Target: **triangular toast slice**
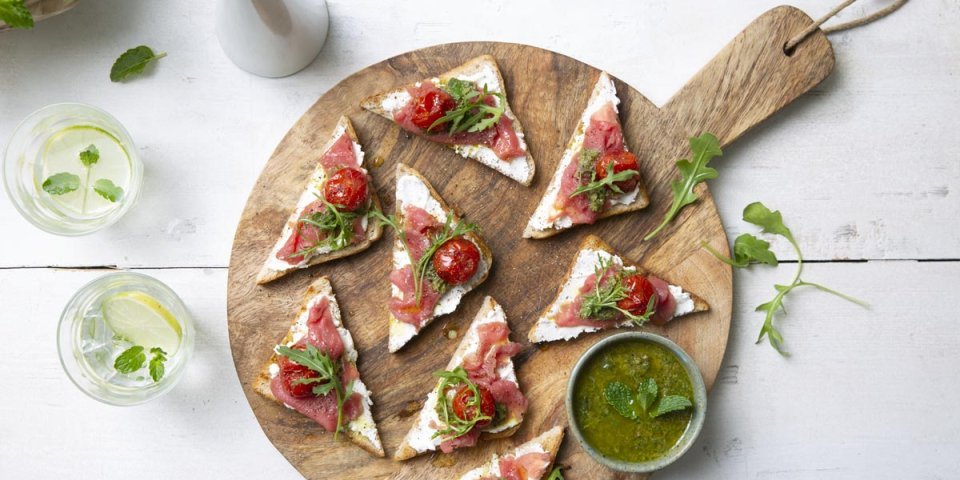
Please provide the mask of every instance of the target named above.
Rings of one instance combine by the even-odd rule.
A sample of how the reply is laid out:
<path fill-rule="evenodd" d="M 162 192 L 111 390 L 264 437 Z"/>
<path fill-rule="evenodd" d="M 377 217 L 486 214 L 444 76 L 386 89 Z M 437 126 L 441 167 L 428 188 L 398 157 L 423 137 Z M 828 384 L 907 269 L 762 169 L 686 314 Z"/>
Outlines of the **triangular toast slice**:
<path fill-rule="evenodd" d="M 364 155 L 351 122 L 346 116 L 342 116 L 327 142 L 321 150 L 318 159 L 317 166 L 311 175 L 305 189 L 301 194 L 294 210 L 286 221 L 279 238 L 269 255 L 257 277 L 257 283 L 262 284 L 272 281 L 296 270 L 341 258 L 357 253 L 366 249 L 381 236 L 382 224 L 377 221 L 372 221 L 362 214 L 372 209 L 380 210 L 380 201 L 364 167 Z M 305 232 L 301 218 L 308 218 L 313 209 L 306 211 L 324 196 L 324 184 L 337 167 L 325 167 L 322 160 L 330 153 L 330 158 L 339 158 L 331 162 L 339 165 L 344 157 L 350 158 L 351 154 L 356 164 L 368 177 L 367 191 L 369 198 L 367 205 L 358 210 L 362 227 L 365 223 L 363 240 L 359 239 L 355 234 L 351 234 L 351 243 L 338 249 L 330 242 L 321 241 L 307 253 L 303 248 L 291 253 L 285 251 L 287 244 L 293 240 L 294 249 L 298 248 L 298 241 L 290 237 Z M 350 149 L 334 148 L 344 146 L 346 142 L 345 135 L 350 142 Z M 301 252 L 305 254 L 295 255 Z"/>
<path fill-rule="evenodd" d="M 487 296 L 476 316 L 464 334 L 463 338 L 446 367 L 446 371 L 452 371 L 465 365 L 467 359 L 472 357 L 482 343 L 510 348 L 513 352 L 500 352 L 500 354 L 512 353 L 520 349 L 518 345 L 509 341 L 509 325 L 502 309 L 493 298 Z M 441 436 L 434 437 L 435 433 L 447 425 L 440 419 L 437 407 L 440 398 L 438 392 L 441 385 L 440 380 L 427 396 L 423 407 L 416 417 L 413 425 L 395 454 L 394 459 L 402 461 L 427 452 L 434 451 L 441 447 L 445 437 Z M 522 408 L 504 408 L 503 418 L 481 430 L 478 441 L 511 436 L 519 429 L 527 405 L 524 399 Z M 499 380 L 513 383 L 519 391 L 515 369 L 510 355 L 503 355 L 497 365 L 496 371 Z M 485 341 L 491 331 L 499 332 L 500 337 L 496 337 L 496 341 Z"/>
<path fill-rule="evenodd" d="M 430 140 L 445 144 L 463 157 L 476 160 L 485 165 L 524 185 L 529 186 L 535 173 L 535 164 L 526 144 L 522 125 L 510 107 L 503 78 L 494 58 L 489 55 L 483 55 L 472 59 L 460 66 L 430 79 L 425 79 L 414 85 L 401 87 L 366 98 L 360 103 L 363 108 L 394 122 L 409 132 Z M 444 131 L 442 136 L 437 134 L 427 134 L 411 123 L 399 121 L 404 111 L 408 111 L 415 100 L 411 92 L 428 82 L 439 88 L 444 89 L 451 78 L 473 82 L 480 92 L 485 84 L 489 92 L 502 94 L 502 99 L 497 99 L 498 104 L 502 101 L 503 112 L 501 118 L 506 117 L 517 141 L 514 151 L 515 156 L 510 156 L 508 160 L 502 160 L 492 148 L 484 144 L 455 144 L 448 142 L 449 134 Z M 500 128 L 507 129 L 506 121 Z"/>
<path fill-rule="evenodd" d="M 463 297 L 486 279 L 493 261 L 492 253 L 479 234 L 474 230 L 463 236 L 476 246 L 480 254 L 476 272 L 464 284 L 449 286 L 443 291 L 431 312 L 417 324 L 400 320 L 389 307 L 389 352 L 396 352 L 401 348 L 437 317 L 454 312 Z M 464 221 L 454 210 L 450 208 L 426 179 L 416 169 L 398 163 L 396 173 L 396 216 L 397 224 L 401 229 L 405 227 L 407 205 L 426 211 L 438 225 L 445 226 L 448 221 L 452 228 Z M 399 302 L 413 294 L 402 291 L 394 281 L 398 271 L 411 264 L 410 258 L 398 233 L 395 237 L 392 259 L 393 272 L 391 276 L 391 303 Z M 429 280 L 423 288 L 434 288 Z"/>
<path fill-rule="evenodd" d="M 460 480 L 481 480 L 491 478 L 523 478 L 529 480 L 541 480 L 547 478 L 551 471 L 550 467 L 556 459 L 557 452 L 563 439 L 563 427 L 556 426 L 536 437 L 518 446 L 510 452 L 499 455 L 493 455 L 488 463 L 467 472 L 460 476 Z M 504 472 L 507 468 L 510 472 Z"/>
<path fill-rule="evenodd" d="M 656 278 L 614 252 L 611 247 L 596 236 L 589 235 L 581 245 L 569 271 L 560 284 L 556 298 L 541 314 L 529 333 L 528 338 L 532 343 L 539 343 L 560 340 L 569 340 L 582 334 L 610 328 L 618 328 L 636 325 L 632 321 L 621 316 L 605 322 L 579 318 L 574 322 L 562 321 L 563 325 L 558 325 L 558 319 L 569 318 L 571 313 L 580 312 L 575 307 L 582 288 L 588 280 L 595 286 L 596 273 L 602 261 L 622 272 L 642 274 L 648 278 Z M 662 323 L 683 315 L 709 310 L 709 305 L 702 298 L 664 280 L 659 280 L 671 296 L 675 305 L 673 312 L 663 313 Z M 596 290 L 588 290 L 587 296 Z M 655 308 L 661 308 L 659 303 Z"/>
<path fill-rule="evenodd" d="M 594 114 L 605 110 L 607 105 L 612 105 L 612 117 L 608 120 L 615 120 L 618 129 L 622 132 L 617 107 L 620 102 L 612 78 L 605 72 L 601 72 L 585 108 L 570 139 L 545 193 L 528 222 L 523 234 L 523 238 L 547 238 L 576 225 L 573 219 L 556 206 L 561 191 L 563 178 L 571 164 L 580 161 L 586 132 Z M 599 213 L 596 219 L 600 219 L 644 208 L 649 204 L 648 192 L 640 175 L 636 175 L 637 187 L 621 194 L 611 192 L 603 209 Z M 630 151 L 624 139 L 621 145 L 625 151 Z"/>
<path fill-rule="evenodd" d="M 344 348 L 341 358 L 355 369 L 358 355 L 351 334 L 342 324 L 341 312 L 328 278 L 324 276 L 317 279 L 308 287 L 299 313 L 285 336 L 278 346 L 282 345 L 291 347 L 309 334 L 310 328 L 308 324 L 312 309 L 317 308 L 325 300 L 328 305 L 330 315 Z M 354 443 L 375 456 L 384 457 L 385 455 L 376 424 L 371 413 L 372 402 L 371 393 L 356 373 L 357 377 L 353 382 L 352 389 L 355 395 L 360 395 L 360 410 L 358 416 L 345 424 L 345 435 Z M 279 356 L 276 349 L 264 366 L 253 384 L 254 390 L 265 397 L 292 409 L 296 409 L 278 399 L 273 390 L 275 388 L 282 388 L 280 378 L 275 378 L 280 375 Z"/>

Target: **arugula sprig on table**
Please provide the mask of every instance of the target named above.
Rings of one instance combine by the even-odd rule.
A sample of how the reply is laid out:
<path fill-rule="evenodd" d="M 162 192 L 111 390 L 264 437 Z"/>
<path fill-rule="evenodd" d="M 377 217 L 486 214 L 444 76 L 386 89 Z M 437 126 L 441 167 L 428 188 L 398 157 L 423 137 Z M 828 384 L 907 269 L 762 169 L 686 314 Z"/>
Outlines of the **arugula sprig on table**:
<path fill-rule="evenodd" d="M 607 273 L 613 266 L 611 259 L 598 255 L 598 262 L 595 268 L 596 283 L 592 291 L 585 297 L 578 315 L 584 319 L 594 319 L 603 321 L 610 320 L 616 317 L 617 313 L 621 314 L 638 326 L 645 324 L 654 313 L 656 297 L 652 296 L 643 315 L 635 315 L 630 312 L 619 307 L 617 303 L 625 298 L 630 294 L 623 285 L 623 279 L 627 273 L 623 268 L 607 277 Z"/>
<path fill-rule="evenodd" d="M 633 420 L 638 420 L 641 414 L 636 411 L 635 406 L 639 406 L 642 412 L 652 418 L 656 418 L 673 412 L 685 410 L 692 407 L 693 403 L 686 397 L 679 395 L 667 395 L 662 397 L 657 401 L 660 392 L 656 381 L 652 376 L 641 381 L 636 395 L 627 385 L 616 381 L 608 383 L 604 389 L 604 398 L 621 416 Z"/>
<path fill-rule="evenodd" d="M 434 433 L 432 438 L 443 436 L 447 440 L 457 438 L 468 433 L 480 422 L 494 419 L 483 414 L 481 408 L 482 397 L 476 385 L 470 380 L 468 374 L 461 365 L 450 371 L 437 371 L 432 374 L 440 379 L 437 391 L 438 399 L 436 410 L 439 418 L 445 426 Z M 473 395 L 466 405 L 464 411 L 476 411 L 474 418 L 468 420 L 460 418 L 453 410 L 452 401 L 447 394 L 448 389 L 458 389 L 460 385 L 466 385 Z"/>
<path fill-rule="evenodd" d="M 140 370 L 146 362 L 147 358 L 144 347 L 139 345 L 134 345 L 123 352 L 114 360 L 114 369 L 121 374 L 129 374 Z M 150 348 L 151 357 L 148 368 L 150 376 L 154 382 L 159 382 L 165 373 L 166 352 L 158 347 Z"/>
<path fill-rule="evenodd" d="M 49 177 L 41 184 L 41 188 L 50 195 L 62 195 L 81 189 L 80 179 L 78 175 L 67 172 L 59 172 Z M 85 170 L 85 177 L 82 185 L 83 193 L 81 210 L 85 212 L 89 190 L 90 176 L 93 165 L 97 164 L 100 158 L 99 150 L 94 144 L 90 145 L 78 154 L 78 158 Z M 95 192 L 112 203 L 119 201 L 124 193 L 122 188 L 114 184 L 110 179 L 97 179 L 93 186 Z"/>
<path fill-rule="evenodd" d="M 473 82 L 450 78 L 444 86 L 444 90 L 456 101 L 456 107 L 448 111 L 445 115 L 433 122 L 427 130 L 430 134 L 435 128 L 449 122 L 448 133 L 453 134 L 467 132 L 478 132 L 488 129 L 496 124 L 504 112 L 505 98 L 502 93 L 489 91 L 485 84 L 481 92 Z M 496 106 L 488 105 L 484 100 L 491 95 L 498 99 Z"/>
<path fill-rule="evenodd" d="M 34 27 L 34 20 L 31 12 L 26 8 L 24 0 L 0 0 L 0 21 L 2 21 L 12 28 L 27 29 Z"/>
<path fill-rule="evenodd" d="M 793 247 L 797 255 L 797 269 L 791 283 L 787 285 L 773 285 L 777 293 L 772 300 L 758 306 L 755 311 L 766 312 L 763 326 L 757 340 L 757 344 L 766 336 L 771 346 L 783 355 L 788 355 L 782 348 L 783 336 L 773 324 L 775 315 L 780 310 L 786 313 L 783 303 L 786 296 L 796 288 L 804 286 L 814 287 L 822 291 L 835 295 L 864 307 L 870 307 L 866 302 L 839 292 L 817 283 L 808 282 L 801 279 L 804 264 L 802 252 L 790 229 L 783 222 L 780 211 L 772 211 L 760 202 L 755 202 L 746 206 L 743 212 L 743 220 L 747 222 L 761 227 L 761 232 L 780 236 L 786 239 Z M 737 237 L 734 244 L 732 259 L 722 254 L 705 242 L 701 245 L 720 260 L 736 268 L 743 268 L 759 263 L 777 266 L 778 261 L 774 253 L 769 250 L 769 243 L 747 232 Z"/>
<path fill-rule="evenodd" d="M 681 174 L 681 178 L 672 183 L 673 201 L 662 222 L 658 227 L 644 237 L 644 241 L 650 240 L 662 230 L 675 218 L 682 208 L 695 202 L 699 197 L 694 191 L 694 187 L 706 180 L 717 178 L 718 172 L 706 164 L 714 157 L 723 155 L 718 140 L 713 134 L 704 133 L 697 137 L 690 137 L 689 141 L 692 160 L 682 159 L 677 161 L 676 165 Z"/>
<path fill-rule="evenodd" d="M 294 349 L 283 345 L 277 347 L 276 353 L 285 357 L 297 364 L 308 368 L 318 375 L 314 377 L 297 379 L 296 384 L 314 384 L 312 391 L 314 395 L 323 396 L 332 392 L 336 395 L 337 407 L 337 428 L 334 434 L 334 440 L 344 428 L 342 424 L 344 405 L 353 393 L 353 381 L 344 386 L 340 376 L 342 368 L 341 362 L 332 358 L 326 353 L 321 351 L 311 344 L 307 344 L 305 350 Z"/>

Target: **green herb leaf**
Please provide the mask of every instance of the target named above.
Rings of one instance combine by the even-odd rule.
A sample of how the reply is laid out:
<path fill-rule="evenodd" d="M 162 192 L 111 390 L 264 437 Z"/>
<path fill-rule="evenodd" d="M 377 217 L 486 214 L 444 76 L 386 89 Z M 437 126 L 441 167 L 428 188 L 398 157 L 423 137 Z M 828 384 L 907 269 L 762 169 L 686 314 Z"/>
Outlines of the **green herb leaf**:
<path fill-rule="evenodd" d="M 736 268 L 743 268 L 755 263 L 761 263 L 776 266 L 778 265 L 778 261 L 775 255 L 769 248 L 769 242 L 758 238 L 748 233 L 744 233 L 737 237 L 734 243 L 734 256 L 732 259 L 724 255 L 712 247 L 706 241 L 700 244 L 718 259 Z"/>
<path fill-rule="evenodd" d="M 448 215 L 443 229 L 432 237 L 430 245 L 424 252 L 422 256 L 415 262 L 413 270 L 415 285 L 415 297 L 418 307 L 422 296 L 422 285 L 427 277 L 427 272 L 433 269 L 432 259 L 437 249 L 449 240 L 462 236 L 477 230 L 477 226 L 474 224 L 460 221 L 453 225 L 453 215 Z"/>
<path fill-rule="evenodd" d="M 334 392 L 336 396 L 337 406 L 337 427 L 333 437 L 337 438 L 339 433 L 345 429 L 343 423 L 343 411 L 345 402 L 352 395 L 353 381 L 344 388 L 340 378 L 340 372 L 342 368 L 341 362 L 333 359 L 326 353 L 319 350 L 311 344 L 307 344 L 304 350 L 295 349 L 282 345 L 276 346 L 276 353 L 285 357 L 294 363 L 308 368 L 317 374 L 317 378 L 301 379 L 298 383 L 320 383 L 312 388 L 313 393 L 319 396 Z"/>
<path fill-rule="evenodd" d="M 697 137 L 690 137 L 689 142 L 693 161 L 683 159 L 676 162 L 677 167 L 681 175 L 680 180 L 672 182 L 673 201 L 662 222 L 656 229 L 644 237 L 644 241 L 649 240 L 655 236 L 673 220 L 683 207 L 693 203 L 698 199 L 698 195 L 694 192 L 694 187 L 705 180 L 717 178 L 718 172 L 714 169 L 706 165 L 713 157 L 722 155 L 718 139 L 710 133 L 704 133 Z"/>
<path fill-rule="evenodd" d="M 490 92 L 485 84 L 481 93 L 473 82 L 466 81 L 451 77 L 442 88 L 457 102 L 457 106 L 450 110 L 442 117 L 438 119 L 427 129 L 427 133 L 432 132 L 435 128 L 445 124 L 449 124 L 448 131 L 451 135 L 464 132 L 478 132 L 488 129 L 496 124 L 505 110 L 505 97 L 500 92 Z M 485 99 L 492 95 L 498 99 L 496 106 L 491 106 L 485 103 Z"/>
<path fill-rule="evenodd" d="M 128 50 L 119 56 L 113 65 L 110 72 L 110 78 L 112 82 L 120 82 L 132 76 L 142 73 L 147 65 L 151 62 L 166 56 L 166 53 L 155 54 L 151 47 L 142 45 Z"/>
<path fill-rule="evenodd" d="M 650 416 L 654 418 L 673 412 L 685 410 L 694 406 L 688 398 L 677 395 L 669 395 L 662 398 L 654 411 L 650 413 Z"/>
<path fill-rule="evenodd" d="M 42 184 L 42 189 L 50 195 L 61 195 L 75 191 L 80 187 L 80 179 L 77 175 L 66 172 L 60 172 L 46 179 Z"/>
<path fill-rule="evenodd" d="M 92 144 L 85 149 L 79 153 L 79 158 L 84 167 L 90 167 L 98 162 L 100 155 L 98 148 Z"/>
<path fill-rule="evenodd" d="M 561 466 L 557 466 L 552 470 L 550 474 L 547 478 L 546 480 L 564 480 L 564 478 L 562 474 L 562 468 Z"/>
<path fill-rule="evenodd" d="M 570 195 L 571 198 L 578 195 L 593 191 L 604 191 L 608 190 L 620 194 L 624 193 L 620 188 L 616 186 L 616 183 L 627 180 L 640 174 L 637 170 L 628 170 L 613 174 L 614 166 L 612 162 L 607 165 L 607 174 L 602 180 L 592 180 L 591 182 L 581 186 L 574 190 Z"/>
<path fill-rule="evenodd" d="M 28 29 L 34 27 L 34 20 L 30 11 L 26 8 L 24 0 L 0 0 L 0 21 L 2 21 L 12 28 Z"/>
<path fill-rule="evenodd" d="M 612 320 L 622 315 L 638 326 L 645 324 L 655 312 L 656 298 L 652 295 L 643 315 L 636 315 L 619 307 L 618 302 L 627 297 L 630 293 L 623 284 L 623 279 L 630 273 L 621 268 L 611 275 L 606 274 L 614 267 L 611 259 L 606 259 L 598 253 L 598 261 L 595 271 L 597 282 L 589 294 L 585 297 L 578 314 L 580 318 L 601 321 L 607 321 Z"/>
<path fill-rule="evenodd" d="M 116 202 L 121 199 L 124 193 L 123 189 L 121 187 L 117 186 L 109 179 L 99 179 L 94 184 L 94 191 L 104 198 L 112 202 Z"/>
<path fill-rule="evenodd" d="M 308 224 L 327 234 L 325 241 L 319 241 L 314 245 L 296 252 L 291 256 L 308 258 L 321 248 L 328 248 L 332 251 L 340 250 L 350 245 L 354 234 L 353 227 L 354 221 L 362 215 L 371 215 L 362 211 L 354 212 L 341 211 L 342 206 L 338 206 L 327 202 L 324 198 L 317 196 L 326 205 L 323 211 L 314 213 L 299 220 L 300 224 Z"/>
<path fill-rule="evenodd" d="M 755 202 L 746 206 L 743 212 L 743 220 L 749 223 L 762 227 L 762 232 L 773 234 L 780 235 L 789 240 L 792 244 L 796 244 L 791 231 L 784 225 L 780 211 L 772 211 L 760 202 Z"/>
<path fill-rule="evenodd" d="M 653 377 L 649 377 L 642 381 L 638 389 L 638 393 L 637 398 L 643 411 L 647 412 L 656 400 L 658 393 L 658 386 L 656 381 Z"/>
<path fill-rule="evenodd" d="M 128 374 L 137 371 L 143 366 L 146 361 L 146 356 L 144 352 L 144 347 L 137 345 L 129 348 L 123 352 L 115 359 L 114 366 L 115 370 L 122 374 Z"/>
<path fill-rule="evenodd" d="M 615 381 L 607 384 L 604 389 L 604 397 L 607 403 L 613 407 L 621 416 L 631 419 L 636 419 L 637 415 L 634 409 L 634 398 L 631 389 L 626 385 L 620 382 Z"/>
<path fill-rule="evenodd" d="M 436 410 L 438 417 L 444 425 L 433 434 L 432 438 L 443 437 L 445 441 L 457 438 L 468 433 L 481 421 L 494 420 L 490 417 L 482 414 L 481 404 L 482 398 L 478 388 L 469 378 L 468 374 L 462 366 L 458 366 L 452 371 L 437 371 L 432 374 L 441 379 L 437 389 L 438 400 Z M 460 418 L 455 412 L 452 405 L 452 399 L 447 393 L 452 390 L 458 389 L 460 385 L 466 385 L 472 392 L 472 396 L 465 406 L 464 411 L 478 412 L 470 419 Z"/>
<path fill-rule="evenodd" d="M 167 359 L 165 351 L 158 347 L 155 347 L 150 350 L 152 356 L 149 363 L 149 373 L 154 382 L 159 382 L 165 374 L 165 363 Z"/>

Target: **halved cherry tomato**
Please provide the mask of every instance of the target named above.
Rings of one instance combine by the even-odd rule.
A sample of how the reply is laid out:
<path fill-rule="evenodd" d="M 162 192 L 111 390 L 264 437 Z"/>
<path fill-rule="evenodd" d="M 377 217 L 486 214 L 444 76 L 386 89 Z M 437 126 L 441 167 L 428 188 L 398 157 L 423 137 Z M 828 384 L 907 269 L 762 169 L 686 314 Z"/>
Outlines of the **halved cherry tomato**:
<path fill-rule="evenodd" d="M 327 202 L 334 205 L 345 211 L 353 211 L 364 205 L 368 197 L 367 177 L 363 172 L 358 169 L 352 168 L 342 168 L 334 173 L 327 181 L 324 187 L 324 197 Z"/>
<path fill-rule="evenodd" d="M 448 240 L 436 250 L 432 259 L 434 268 L 440 278 L 445 282 L 451 285 L 458 285 L 466 282 L 476 273 L 480 262 L 480 252 L 476 245 L 462 236 Z"/>
<path fill-rule="evenodd" d="M 434 123 L 445 115 L 450 110 L 456 107 L 456 102 L 452 96 L 441 90 L 437 89 L 428 92 L 424 95 L 416 99 L 413 115 L 411 119 L 412 123 L 424 131 L 428 130 Z M 441 131 L 442 124 L 438 124 L 430 133 L 435 133 Z"/>
<path fill-rule="evenodd" d="M 618 307 L 629 312 L 634 315 L 640 316 L 645 314 L 651 298 L 656 296 L 653 286 L 645 276 L 637 274 L 624 278 L 622 281 L 624 289 L 627 293 L 626 297 L 622 299 L 617 303 Z M 655 307 L 658 300 L 654 300 Z"/>
<path fill-rule="evenodd" d="M 460 419 L 466 421 L 471 421 L 478 416 L 476 406 L 470 405 L 474 400 L 474 393 L 467 385 L 463 385 L 457 391 L 452 402 L 454 413 Z M 494 416 L 496 412 L 494 399 L 491 393 L 484 387 L 477 385 L 477 389 L 480 395 L 480 401 L 479 403 L 481 415 L 489 417 L 491 420 L 483 420 L 479 421 L 474 425 L 478 428 L 482 428 L 490 424 Z"/>
<path fill-rule="evenodd" d="M 602 155 L 598 160 L 595 166 L 596 179 L 600 180 L 606 177 L 609 164 L 613 164 L 613 173 L 616 174 L 629 170 L 638 171 L 638 161 L 636 156 L 630 152 L 622 151 L 624 152 L 609 153 Z M 638 175 L 635 175 L 626 180 L 613 183 L 624 192 L 628 192 L 634 189 L 638 182 Z"/>
<path fill-rule="evenodd" d="M 304 366 L 295 363 L 285 357 L 279 356 L 280 376 L 282 384 L 282 388 L 291 395 L 298 398 L 304 398 L 314 396 L 313 391 L 314 386 L 319 385 L 319 383 L 298 383 L 298 380 L 305 378 L 315 378 L 318 376 L 316 372 Z"/>

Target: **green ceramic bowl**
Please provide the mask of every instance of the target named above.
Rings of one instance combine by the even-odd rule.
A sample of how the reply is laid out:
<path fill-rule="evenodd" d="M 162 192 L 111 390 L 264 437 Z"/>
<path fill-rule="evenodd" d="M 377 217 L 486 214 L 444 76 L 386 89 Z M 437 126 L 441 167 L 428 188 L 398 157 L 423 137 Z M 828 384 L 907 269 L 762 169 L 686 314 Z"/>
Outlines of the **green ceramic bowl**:
<path fill-rule="evenodd" d="M 707 396 L 704 381 L 694 361 L 686 352 L 673 342 L 659 335 L 643 332 L 626 332 L 607 337 L 590 347 L 579 359 L 572 370 L 567 388 L 565 402 L 569 426 L 579 444 L 594 460 L 608 468 L 621 472 L 642 473 L 652 472 L 663 468 L 675 461 L 690 449 L 702 429 L 706 414 Z M 573 403 L 573 388 L 586 362 L 605 349 L 617 343 L 637 340 L 656 343 L 665 347 L 673 353 L 684 367 L 691 381 L 694 398 L 694 410 L 689 425 L 675 446 L 661 457 L 650 461 L 634 463 L 608 458 L 597 451 L 585 441 L 574 414 Z"/>

